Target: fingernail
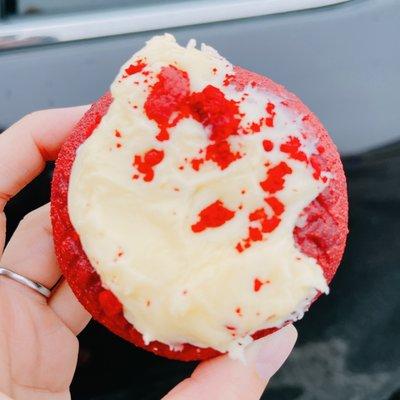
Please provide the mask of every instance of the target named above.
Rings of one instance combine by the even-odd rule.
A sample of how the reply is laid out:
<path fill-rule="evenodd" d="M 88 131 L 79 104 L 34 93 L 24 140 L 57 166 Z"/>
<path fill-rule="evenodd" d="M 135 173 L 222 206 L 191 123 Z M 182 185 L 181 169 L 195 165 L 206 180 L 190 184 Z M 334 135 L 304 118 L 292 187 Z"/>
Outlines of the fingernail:
<path fill-rule="evenodd" d="M 260 377 L 264 380 L 269 380 L 280 368 L 288 357 L 292 350 L 297 339 L 297 330 L 291 325 L 289 325 L 272 334 L 255 341 L 246 349 L 245 354 L 246 361 L 253 366 Z"/>

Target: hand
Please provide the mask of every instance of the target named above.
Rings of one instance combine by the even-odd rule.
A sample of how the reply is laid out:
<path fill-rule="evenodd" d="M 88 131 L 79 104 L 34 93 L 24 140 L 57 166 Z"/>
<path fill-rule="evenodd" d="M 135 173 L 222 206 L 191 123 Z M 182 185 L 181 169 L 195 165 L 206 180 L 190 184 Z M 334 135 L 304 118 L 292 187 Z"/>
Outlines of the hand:
<path fill-rule="evenodd" d="M 52 292 L 51 298 L 47 301 L 44 297 L 32 290 L 5 277 L 0 277 L 0 391 L 15 399 L 62 399 L 69 398 L 69 388 L 76 366 L 78 350 L 78 343 L 76 336 L 89 321 L 90 316 L 76 300 L 66 282 L 60 282 Z M 27 116 L 0 135 L 0 211 L 4 210 L 7 201 L 11 198 L 44 169 L 46 161 L 55 159 L 62 143 L 87 107 L 80 107 L 71 109 L 42 111 Z M 0 265 L 51 288 L 58 282 L 61 276 L 54 254 L 48 204 L 30 213 L 22 220 L 1 257 Z M 3 211 L 0 218 L 0 255 L 3 249 L 5 238 L 5 216 Z"/>
<path fill-rule="evenodd" d="M 76 367 L 78 348 L 76 336 L 87 324 L 90 317 L 76 299 L 65 281 L 60 280 L 61 276 L 54 253 L 48 204 L 30 213 L 22 220 L 0 259 L 0 265 L 54 290 L 48 300 L 32 290 L 7 278 L 0 276 L 0 400 L 12 398 L 18 400 L 66 399 L 70 398 L 69 387 Z M 4 247 L 6 223 L 4 209 L 7 202 L 44 169 L 46 162 L 55 159 L 62 144 L 87 107 L 41 111 L 27 116 L 0 135 L 0 255 Z M 253 343 L 245 352 L 246 364 L 222 356 L 200 364 L 190 378 L 183 381 L 166 396 L 166 400 L 223 398 L 254 400 L 259 399 L 269 379 L 284 362 L 294 345 L 297 335 L 296 330 L 291 325 L 276 333 Z"/>

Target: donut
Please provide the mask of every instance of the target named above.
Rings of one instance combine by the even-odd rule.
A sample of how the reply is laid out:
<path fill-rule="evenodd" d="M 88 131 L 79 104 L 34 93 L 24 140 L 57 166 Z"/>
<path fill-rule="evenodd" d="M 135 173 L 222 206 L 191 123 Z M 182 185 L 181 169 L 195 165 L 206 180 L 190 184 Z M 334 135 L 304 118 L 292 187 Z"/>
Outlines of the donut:
<path fill-rule="evenodd" d="M 56 257 L 63 274 L 77 298 L 95 319 L 116 334 L 137 346 L 161 356 L 184 361 L 205 360 L 227 352 L 231 358 L 240 358 L 248 344 L 302 317 L 314 300 L 327 291 L 343 255 L 348 229 L 348 209 L 346 181 L 338 151 L 320 121 L 296 96 L 268 78 L 233 65 L 207 45 L 197 49 L 193 39 L 185 48 L 178 45 L 172 35 L 165 34 L 152 39 L 123 65 L 109 91 L 94 103 L 75 127 L 60 150 L 53 174 L 51 194 L 51 216 Z"/>

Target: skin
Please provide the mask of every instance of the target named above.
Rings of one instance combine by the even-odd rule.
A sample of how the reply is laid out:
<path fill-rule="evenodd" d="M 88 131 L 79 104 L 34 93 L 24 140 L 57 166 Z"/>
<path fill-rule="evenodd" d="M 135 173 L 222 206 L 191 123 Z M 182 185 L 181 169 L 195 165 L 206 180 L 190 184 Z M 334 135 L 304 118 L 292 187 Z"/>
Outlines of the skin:
<path fill-rule="evenodd" d="M 71 108 L 40 111 L 26 116 L 0 135 L 0 265 L 53 289 L 49 300 L 34 291 L 5 277 L 0 277 L 0 400 L 7 399 L 70 399 L 69 389 L 76 367 L 79 344 L 76 336 L 90 320 L 90 316 L 75 298 L 70 288 L 62 278 L 54 252 L 48 203 L 25 216 L 5 248 L 6 217 L 4 211 L 6 203 L 43 170 L 47 161 L 55 160 L 62 144 L 88 107 L 83 106 Z M 294 345 L 297 335 L 295 329 L 289 326 L 274 334 L 253 343 L 245 352 L 246 363 L 231 360 L 225 355 L 199 364 L 191 377 L 183 381 L 166 396 L 166 400 L 219 398 L 252 400 L 259 399 L 269 379 L 284 362 Z"/>

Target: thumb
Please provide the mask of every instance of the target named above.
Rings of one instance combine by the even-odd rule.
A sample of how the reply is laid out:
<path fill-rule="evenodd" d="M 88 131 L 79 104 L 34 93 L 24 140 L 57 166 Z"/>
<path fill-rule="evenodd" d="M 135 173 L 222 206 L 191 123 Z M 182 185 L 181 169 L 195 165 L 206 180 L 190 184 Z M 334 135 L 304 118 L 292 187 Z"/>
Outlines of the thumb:
<path fill-rule="evenodd" d="M 193 400 L 208 399 L 234 399 L 259 400 L 269 380 L 273 376 L 286 360 L 293 348 L 297 338 L 297 331 L 291 324 L 273 334 L 253 342 L 245 351 L 245 362 L 230 359 L 227 355 L 221 356 L 201 363 L 195 370 L 191 376 L 183 381 L 164 397 L 164 400 L 180 400 L 189 399 Z"/>

